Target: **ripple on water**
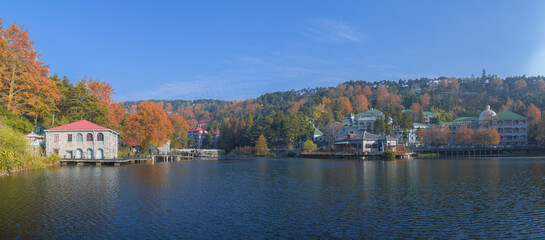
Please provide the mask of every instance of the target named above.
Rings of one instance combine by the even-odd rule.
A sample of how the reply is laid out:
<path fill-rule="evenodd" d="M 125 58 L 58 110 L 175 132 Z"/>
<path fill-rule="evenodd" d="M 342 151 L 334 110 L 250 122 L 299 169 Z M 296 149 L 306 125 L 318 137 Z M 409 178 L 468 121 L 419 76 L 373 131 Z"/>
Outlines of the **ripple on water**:
<path fill-rule="evenodd" d="M 113 167 L 65 167 L 44 171 L 33 171 L 0 178 L 0 236 L 7 239 L 18 238 L 98 238 L 103 239 L 120 238 L 124 239 L 143 238 L 203 238 L 214 239 L 237 238 L 259 239 L 282 238 L 521 238 L 544 238 L 545 203 L 543 191 L 545 175 L 545 158 L 522 159 L 509 159 L 422 160 L 387 162 L 281 159 L 194 161 Z"/>

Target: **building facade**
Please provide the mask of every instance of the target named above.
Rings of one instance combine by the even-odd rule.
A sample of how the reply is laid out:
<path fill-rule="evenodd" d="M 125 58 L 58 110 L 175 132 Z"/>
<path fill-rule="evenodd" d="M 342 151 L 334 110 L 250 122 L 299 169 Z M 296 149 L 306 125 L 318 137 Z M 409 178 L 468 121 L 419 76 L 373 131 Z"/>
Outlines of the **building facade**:
<path fill-rule="evenodd" d="M 64 159 L 113 159 L 117 158 L 118 152 L 118 133 L 110 129 L 95 124 L 85 120 L 80 121 L 48 129 L 45 130 L 45 145 L 46 155 L 57 154 Z"/>
<path fill-rule="evenodd" d="M 389 150 L 396 151 L 397 143 L 397 139 L 385 136 L 381 136 L 367 132 L 365 132 L 358 134 L 350 134 L 342 138 L 335 139 L 334 146 L 336 151 L 348 151 L 370 153 L 380 153 L 384 151 Z"/>
<path fill-rule="evenodd" d="M 525 117 L 507 110 L 497 114 L 487 106 L 485 110 L 480 113 L 479 117 L 462 117 L 455 120 L 451 123 L 446 123 L 450 128 L 453 135 L 462 127 L 465 126 L 477 132 L 481 128 L 495 128 L 500 136 L 500 145 L 523 145 L 527 143 L 528 128 L 527 130 L 528 119 Z"/>

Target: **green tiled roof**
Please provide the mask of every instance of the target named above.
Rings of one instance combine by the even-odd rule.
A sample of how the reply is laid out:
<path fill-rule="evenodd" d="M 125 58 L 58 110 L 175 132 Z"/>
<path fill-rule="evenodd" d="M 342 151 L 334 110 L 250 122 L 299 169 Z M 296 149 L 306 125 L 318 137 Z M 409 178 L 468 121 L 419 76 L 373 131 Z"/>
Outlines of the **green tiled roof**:
<path fill-rule="evenodd" d="M 351 123 L 342 123 L 343 127 L 356 128 L 358 127 L 355 125 L 349 124 Z"/>
<path fill-rule="evenodd" d="M 314 131 L 314 135 L 323 135 L 323 131 L 322 133 L 318 128 L 315 128 Z"/>
<path fill-rule="evenodd" d="M 372 108 L 364 113 L 367 113 L 365 114 L 370 113 L 382 113 L 382 112 L 376 109 Z"/>
<path fill-rule="evenodd" d="M 525 117 L 510 111 L 506 110 L 496 115 L 496 118 L 501 119 L 528 119 Z"/>
<path fill-rule="evenodd" d="M 409 112 L 410 114 L 411 110 L 407 109 L 404 110 L 402 110 L 402 114 L 403 113 Z"/>
<path fill-rule="evenodd" d="M 359 118 L 358 121 L 376 121 L 377 118 L 375 117 L 361 117 L 363 118 Z"/>
<path fill-rule="evenodd" d="M 478 121 L 479 118 L 477 117 L 462 117 L 455 119 L 454 122 L 461 122 L 474 121 Z"/>
<path fill-rule="evenodd" d="M 414 122 L 413 125 L 415 127 L 426 127 L 429 125 L 425 124 Z"/>
<path fill-rule="evenodd" d="M 429 111 L 425 111 L 422 113 L 426 114 L 430 114 L 430 115 L 435 113 Z"/>

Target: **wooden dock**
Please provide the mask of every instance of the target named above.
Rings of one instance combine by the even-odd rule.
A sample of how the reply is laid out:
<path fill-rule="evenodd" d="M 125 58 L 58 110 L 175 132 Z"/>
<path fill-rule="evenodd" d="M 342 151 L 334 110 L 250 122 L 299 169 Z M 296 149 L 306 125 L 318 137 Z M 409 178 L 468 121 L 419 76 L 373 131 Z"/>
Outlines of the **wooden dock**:
<path fill-rule="evenodd" d="M 177 154 L 165 154 L 161 155 L 149 155 L 137 156 L 128 158 L 110 159 L 61 159 L 60 163 L 64 166 L 69 165 L 75 165 L 79 166 L 88 165 L 100 166 L 105 165 L 109 165 L 118 166 L 126 164 L 149 163 L 161 162 L 165 162 L 180 161 L 190 159 L 194 157 L 192 156 L 183 155 Z"/>

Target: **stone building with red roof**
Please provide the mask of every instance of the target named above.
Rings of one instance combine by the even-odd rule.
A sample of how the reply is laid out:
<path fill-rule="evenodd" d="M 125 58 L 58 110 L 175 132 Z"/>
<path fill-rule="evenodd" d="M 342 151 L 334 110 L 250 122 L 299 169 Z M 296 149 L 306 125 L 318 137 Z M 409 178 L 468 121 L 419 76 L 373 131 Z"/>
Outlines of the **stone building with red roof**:
<path fill-rule="evenodd" d="M 111 129 L 95 124 L 86 120 L 76 122 L 52 128 L 45 130 L 45 149 L 48 156 L 54 153 L 58 154 L 62 159 L 113 159 L 117 158 L 118 150 L 118 138 L 119 134 Z"/>

